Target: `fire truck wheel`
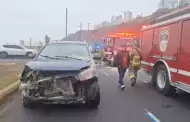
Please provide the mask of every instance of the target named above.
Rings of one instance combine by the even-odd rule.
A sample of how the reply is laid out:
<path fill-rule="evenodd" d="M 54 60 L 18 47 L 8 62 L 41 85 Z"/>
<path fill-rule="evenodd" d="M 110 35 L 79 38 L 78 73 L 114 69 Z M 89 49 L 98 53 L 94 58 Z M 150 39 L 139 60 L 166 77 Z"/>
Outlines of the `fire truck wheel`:
<path fill-rule="evenodd" d="M 159 92 L 161 92 L 163 95 L 168 96 L 173 96 L 175 93 L 175 88 L 172 86 L 170 84 L 168 72 L 165 66 L 163 65 L 158 65 L 158 67 L 156 69 L 156 76 L 155 78 L 156 82 L 156 86 Z"/>

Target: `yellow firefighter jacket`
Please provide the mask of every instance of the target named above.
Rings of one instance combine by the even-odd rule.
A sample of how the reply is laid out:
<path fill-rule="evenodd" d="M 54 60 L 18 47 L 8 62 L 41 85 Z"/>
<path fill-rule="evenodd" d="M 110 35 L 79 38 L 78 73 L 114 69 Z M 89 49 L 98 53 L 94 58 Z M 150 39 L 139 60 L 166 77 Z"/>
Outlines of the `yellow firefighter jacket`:
<path fill-rule="evenodd" d="M 140 49 L 134 48 L 133 47 L 130 58 L 130 63 L 132 67 L 140 67 L 141 63 L 141 56 L 139 50 Z"/>

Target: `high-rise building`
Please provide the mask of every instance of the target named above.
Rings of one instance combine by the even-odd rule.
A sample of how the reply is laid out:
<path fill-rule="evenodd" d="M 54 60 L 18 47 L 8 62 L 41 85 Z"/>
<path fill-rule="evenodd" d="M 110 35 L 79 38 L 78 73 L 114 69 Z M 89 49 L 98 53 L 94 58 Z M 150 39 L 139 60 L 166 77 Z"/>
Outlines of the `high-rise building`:
<path fill-rule="evenodd" d="M 120 15 L 115 18 L 116 24 L 121 24 L 122 22 L 122 15 Z"/>
<path fill-rule="evenodd" d="M 168 8 L 168 9 L 177 8 L 178 4 L 178 0 L 160 0 L 160 3 L 159 1 L 158 7 L 159 9 Z"/>
<path fill-rule="evenodd" d="M 115 16 L 112 16 L 111 20 L 111 24 L 114 25 L 116 24 L 116 20 L 115 22 L 116 18 Z"/>
<path fill-rule="evenodd" d="M 100 24 L 94 25 L 94 29 L 98 29 L 99 28 L 111 26 L 111 23 L 106 21 L 101 22 Z"/>
<path fill-rule="evenodd" d="M 125 22 L 132 19 L 132 12 L 131 11 L 127 11 L 125 12 L 124 13 L 124 22 Z"/>

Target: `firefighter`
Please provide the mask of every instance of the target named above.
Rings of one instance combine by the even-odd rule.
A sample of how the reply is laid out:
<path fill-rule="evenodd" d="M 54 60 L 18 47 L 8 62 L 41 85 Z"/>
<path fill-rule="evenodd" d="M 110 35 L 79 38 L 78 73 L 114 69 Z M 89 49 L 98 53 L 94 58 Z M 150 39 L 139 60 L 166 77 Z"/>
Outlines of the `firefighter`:
<path fill-rule="evenodd" d="M 100 52 L 101 56 L 101 60 L 103 60 L 104 56 L 104 51 L 103 48 Z"/>
<path fill-rule="evenodd" d="M 122 90 L 124 90 L 125 86 L 124 85 L 123 79 L 125 75 L 125 73 L 127 69 L 129 66 L 130 59 L 129 54 L 127 50 L 127 46 L 125 44 L 123 47 L 122 45 L 122 49 L 121 51 L 117 53 L 115 60 L 115 62 L 118 68 L 119 78 L 119 85 Z"/>
<path fill-rule="evenodd" d="M 140 68 L 141 64 L 141 58 L 139 44 L 136 42 L 133 43 L 133 48 L 130 54 L 130 60 L 129 73 L 129 77 L 131 81 L 131 86 L 134 86 L 136 83 L 137 77 L 137 73 Z"/>

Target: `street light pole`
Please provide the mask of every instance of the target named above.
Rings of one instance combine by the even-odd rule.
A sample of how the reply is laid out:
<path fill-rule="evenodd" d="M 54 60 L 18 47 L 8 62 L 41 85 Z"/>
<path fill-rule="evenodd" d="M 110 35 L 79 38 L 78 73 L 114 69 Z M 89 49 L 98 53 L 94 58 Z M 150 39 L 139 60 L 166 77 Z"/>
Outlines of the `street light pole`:
<path fill-rule="evenodd" d="M 88 30 L 90 30 L 90 23 L 88 23 Z"/>
<path fill-rule="evenodd" d="M 67 18 L 68 14 L 68 11 L 66 7 L 66 29 L 65 32 L 67 37 L 67 24 L 68 24 L 67 20 L 68 16 Z"/>
<path fill-rule="evenodd" d="M 80 25 L 76 27 L 80 27 L 80 31 L 79 29 L 80 33 L 80 41 L 82 41 L 82 23 L 80 21 Z"/>
<path fill-rule="evenodd" d="M 32 39 L 30 37 L 30 49 L 32 45 Z"/>

